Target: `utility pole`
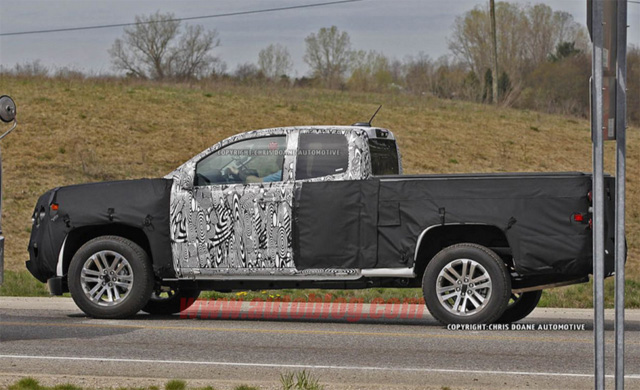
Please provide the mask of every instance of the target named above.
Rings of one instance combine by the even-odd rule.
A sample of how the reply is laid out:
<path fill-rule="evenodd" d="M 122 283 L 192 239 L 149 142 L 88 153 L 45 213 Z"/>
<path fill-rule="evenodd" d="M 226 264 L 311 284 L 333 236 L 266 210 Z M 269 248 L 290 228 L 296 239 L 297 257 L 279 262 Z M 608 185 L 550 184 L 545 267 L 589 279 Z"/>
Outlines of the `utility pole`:
<path fill-rule="evenodd" d="M 490 0 L 490 7 L 491 29 L 492 51 L 492 92 L 493 100 L 494 104 L 498 104 L 498 67 L 497 44 L 496 22 L 495 9 L 495 0 Z"/>

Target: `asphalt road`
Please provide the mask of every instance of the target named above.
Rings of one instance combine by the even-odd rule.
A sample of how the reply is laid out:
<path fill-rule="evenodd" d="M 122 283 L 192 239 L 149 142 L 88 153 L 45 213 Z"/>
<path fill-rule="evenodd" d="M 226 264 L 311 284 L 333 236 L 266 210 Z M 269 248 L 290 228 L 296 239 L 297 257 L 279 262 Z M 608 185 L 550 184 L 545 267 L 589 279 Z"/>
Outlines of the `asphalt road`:
<path fill-rule="evenodd" d="M 227 308 L 212 315 L 204 311 L 192 312 L 187 318 L 171 317 L 154 318 L 141 314 L 131 320 L 96 320 L 85 317 L 68 298 L 0 298 L 0 388 L 26 375 L 37 378 L 46 384 L 72 383 L 95 387 L 161 385 L 169 379 L 182 378 L 194 386 L 212 385 L 217 389 L 231 389 L 240 382 L 276 390 L 281 373 L 305 371 L 313 373 L 327 389 L 443 389 L 587 389 L 593 387 L 592 369 L 593 353 L 590 310 L 538 309 L 522 323 L 531 326 L 555 324 L 584 326 L 586 330 L 450 330 L 440 325 L 425 311 L 410 319 L 382 315 L 388 306 L 364 307 L 364 311 L 378 314 L 355 317 L 339 316 L 326 312 L 317 319 L 302 317 L 266 320 L 264 316 L 252 316 L 248 303 L 234 309 Z M 640 310 L 627 310 L 626 346 L 626 389 L 640 389 Z M 613 312 L 607 311 L 607 374 L 613 371 Z M 607 388 L 613 388 L 613 377 L 607 376 Z M 225 315 L 236 319 L 220 319 Z"/>

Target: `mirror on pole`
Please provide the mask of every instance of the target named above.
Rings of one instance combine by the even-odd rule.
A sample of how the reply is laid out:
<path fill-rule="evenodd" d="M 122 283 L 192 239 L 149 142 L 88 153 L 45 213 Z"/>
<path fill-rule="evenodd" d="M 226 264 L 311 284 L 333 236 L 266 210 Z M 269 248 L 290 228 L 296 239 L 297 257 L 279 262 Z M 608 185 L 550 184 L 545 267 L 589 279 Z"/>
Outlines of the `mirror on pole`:
<path fill-rule="evenodd" d="M 0 97 L 0 118 L 3 122 L 8 123 L 14 121 L 16 116 L 16 107 L 15 103 L 11 97 L 4 95 Z"/>

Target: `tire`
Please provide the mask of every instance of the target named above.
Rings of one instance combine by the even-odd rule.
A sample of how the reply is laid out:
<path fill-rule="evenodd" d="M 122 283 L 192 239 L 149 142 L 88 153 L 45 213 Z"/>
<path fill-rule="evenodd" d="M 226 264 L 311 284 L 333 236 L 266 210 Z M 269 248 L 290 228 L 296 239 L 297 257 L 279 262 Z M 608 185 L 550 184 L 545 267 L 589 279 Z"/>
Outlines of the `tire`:
<path fill-rule="evenodd" d="M 482 324 L 494 322 L 502 315 L 506 308 L 511 294 L 511 280 L 506 266 L 497 254 L 485 247 L 476 244 L 462 243 L 445 248 L 435 255 L 429 263 L 423 276 L 423 293 L 428 310 L 438 321 L 444 324 Z"/>
<path fill-rule="evenodd" d="M 154 277 L 151 263 L 145 251 L 136 243 L 118 236 L 101 236 L 87 242 L 73 255 L 68 274 L 68 282 L 71 295 L 77 306 L 90 317 L 109 319 L 119 319 L 131 317 L 141 310 L 148 301 L 152 293 L 154 282 Z"/>
<path fill-rule="evenodd" d="M 179 289 L 173 289 L 168 292 L 161 292 L 154 291 L 146 305 L 141 310 L 152 315 L 171 315 L 185 310 L 195 303 L 195 300 L 200 296 L 200 290 Z"/>
<path fill-rule="evenodd" d="M 535 291 L 520 293 L 518 294 L 512 293 L 507 307 L 503 314 L 498 318 L 497 323 L 510 323 L 518 321 L 525 318 L 527 316 L 535 309 L 542 295 L 542 290 Z"/>

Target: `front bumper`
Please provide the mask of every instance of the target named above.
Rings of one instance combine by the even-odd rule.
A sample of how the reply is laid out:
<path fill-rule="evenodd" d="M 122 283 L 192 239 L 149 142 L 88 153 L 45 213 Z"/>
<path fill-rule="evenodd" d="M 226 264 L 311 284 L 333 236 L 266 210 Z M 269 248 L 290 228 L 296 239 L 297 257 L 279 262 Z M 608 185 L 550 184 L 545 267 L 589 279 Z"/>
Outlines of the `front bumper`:
<path fill-rule="evenodd" d="M 46 283 L 48 278 L 47 279 L 47 274 L 41 271 L 37 266 L 35 261 L 33 260 L 30 260 L 26 261 L 26 267 L 31 274 L 38 280 L 43 283 Z"/>

